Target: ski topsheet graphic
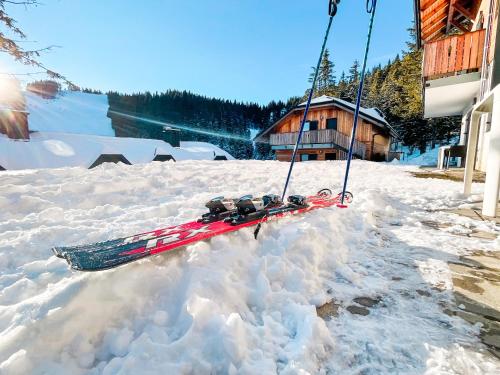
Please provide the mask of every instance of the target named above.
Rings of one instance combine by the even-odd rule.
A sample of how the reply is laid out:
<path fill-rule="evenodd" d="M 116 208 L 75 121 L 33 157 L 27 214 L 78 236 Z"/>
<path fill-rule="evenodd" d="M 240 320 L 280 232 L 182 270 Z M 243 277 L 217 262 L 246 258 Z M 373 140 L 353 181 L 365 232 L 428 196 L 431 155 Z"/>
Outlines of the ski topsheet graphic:
<path fill-rule="evenodd" d="M 248 209 L 250 203 L 241 201 L 247 199 L 254 199 L 250 196 L 242 198 L 232 207 L 228 207 L 235 212 L 211 210 L 211 214 L 204 215 L 200 220 L 123 238 L 93 244 L 67 247 L 54 247 L 53 251 L 57 257 L 66 259 L 73 269 L 84 271 L 97 271 L 111 268 L 152 255 L 173 250 L 178 248 L 222 234 L 231 232 L 263 222 L 275 220 L 288 216 L 334 205 L 340 202 L 340 196 L 334 196 L 322 194 L 301 199 L 295 196 L 295 200 L 290 197 L 288 204 L 279 204 L 270 200 L 276 196 L 265 196 L 267 208 Z M 246 210 L 251 211 L 247 214 L 240 214 Z M 266 201 L 266 197 L 271 197 Z"/>

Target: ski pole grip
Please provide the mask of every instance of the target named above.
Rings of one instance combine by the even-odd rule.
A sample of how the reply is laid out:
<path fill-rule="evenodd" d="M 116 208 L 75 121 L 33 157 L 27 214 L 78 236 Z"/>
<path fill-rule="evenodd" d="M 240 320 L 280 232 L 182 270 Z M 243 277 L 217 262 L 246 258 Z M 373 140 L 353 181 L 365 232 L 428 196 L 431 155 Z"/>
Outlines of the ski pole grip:
<path fill-rule="evenodd" d="M 328 12 L 330 16 L 330 17 L 334 17 L 336 15 L 337 11 L 337 6 L 340 2 L 340 0 L 330 0 L 329 3 L 329 7 Z"/>

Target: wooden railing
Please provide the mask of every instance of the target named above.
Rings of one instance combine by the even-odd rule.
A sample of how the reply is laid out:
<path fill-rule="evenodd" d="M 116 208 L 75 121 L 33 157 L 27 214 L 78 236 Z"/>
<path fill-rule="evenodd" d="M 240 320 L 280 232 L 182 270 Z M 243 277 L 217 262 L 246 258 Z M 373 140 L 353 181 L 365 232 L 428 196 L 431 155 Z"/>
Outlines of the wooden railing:
<path fill-rule="evenodd" d="M 350 137 L 340 133 L 338 131 L 331 129 L 322 129 L 324 130 L 308 131 L 304 132 L 301 139 L 301 144 L 334 144 L 346 150 L 349 149 L 350 143 Z M 294 132 L 290 133 L 279 133 L 271 134 L 270 139 L 270 143 L 272 146 L 285 145 L 293 145 L 297 142 L 298 132 Z M 366 145 L 359 141 L 355 140 L 354 144 L 353 153 L 363 158 L 365 157 L 366 149 Z"/>
<path fill-rule="evenodd" d="M 428 79 L 432 77 L 446 76 L 461 71 L 475 71 L 481 68 L 484 50 L 485 34 L 485 29 L 467 33 L 460 35 L 451 36 L 437 41 L 426 43 L 424 47 L 423 68 L 423 75 L 424 79 Z"/>

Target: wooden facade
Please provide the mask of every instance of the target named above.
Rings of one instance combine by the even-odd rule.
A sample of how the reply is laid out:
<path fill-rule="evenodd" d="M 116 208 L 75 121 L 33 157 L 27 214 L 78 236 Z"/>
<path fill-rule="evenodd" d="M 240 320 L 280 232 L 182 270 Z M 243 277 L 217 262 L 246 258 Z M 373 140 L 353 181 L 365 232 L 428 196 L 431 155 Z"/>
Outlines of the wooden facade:
<path fill-rule="evenodd" d="M 301 139 L 301 143 L 296 160 L 345 160 L 348 152 L 354 117 L 352 112 L 334 103 L 335 99 L 331 98 L 328 103 L 321 103 L 311 106 L 307 119 L 309 124 L 314 123 L 314 129 L 305 129 Z M 370 160 L 383 161 L 387 160 L 389 154 L 391 142 L 394 134 L 391 128 L 375 121 L 369 120 L 367 116 L 359 118 L 356 136 L 353 149 L 354 158 Z M 297 139 L 301 121 L 305 110 L 299 107 L 288 114 L 256 139 L 262 141 L 267 138 L 271 146 L 275 151 L 277 160 L 284 161 L 290 161 L 293 149 Z"/>
<path fill-rule="evenodd" d="M 431 42 L 425 43 L 424 48 L 423 75 L 424 79 L 437 78 L 462 71 L 470 72 L 479 70 L 482 66 L 485 38 L 485 29 L 475 31 L 463 34 L 450 36 L 446 38 Z"/>

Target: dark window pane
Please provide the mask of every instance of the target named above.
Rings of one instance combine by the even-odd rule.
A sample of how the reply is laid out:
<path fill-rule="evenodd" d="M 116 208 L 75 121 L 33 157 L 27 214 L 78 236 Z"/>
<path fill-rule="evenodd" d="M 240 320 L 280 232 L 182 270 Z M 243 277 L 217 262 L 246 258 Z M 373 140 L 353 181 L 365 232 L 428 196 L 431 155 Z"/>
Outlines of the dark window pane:
<path fill-rule="evenodd" d="M 310 121 L 309 124 L 309 130 L 311 131 L 318 130 L 318 121 Z"/>
<path fill-rule="evenodd" d="M 336 153 L 326 153 L 325 156 L 325 160 L 336 160 Z"/>
<path fill-rule="evenodd" d="M 326 129 L 330 129 L 337 130 L 337 118 L 329 118 L 331 119 L 327 119 L 326 124 Z"/>

